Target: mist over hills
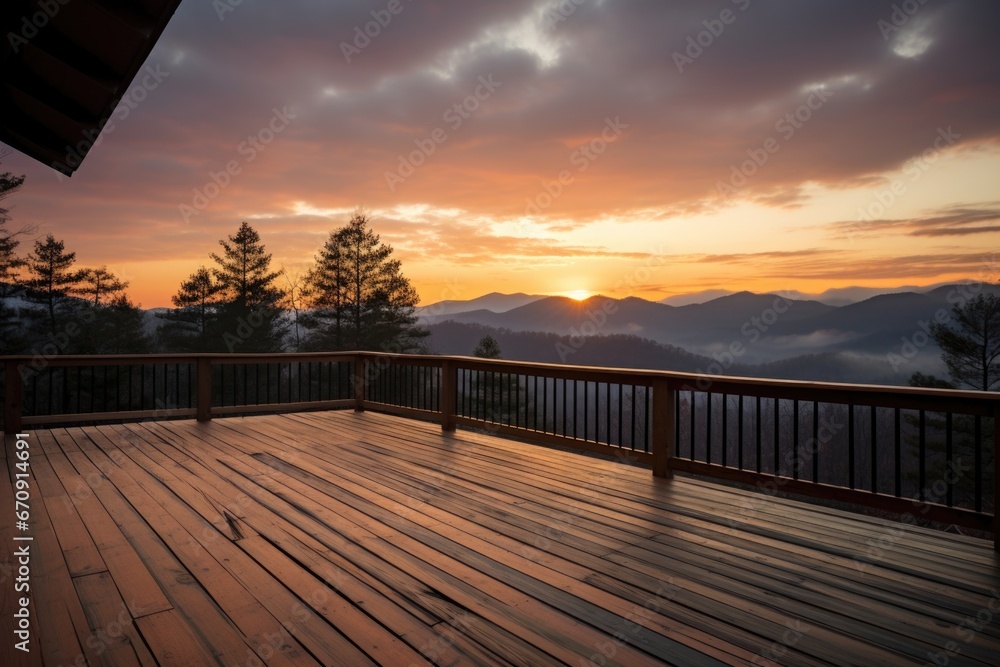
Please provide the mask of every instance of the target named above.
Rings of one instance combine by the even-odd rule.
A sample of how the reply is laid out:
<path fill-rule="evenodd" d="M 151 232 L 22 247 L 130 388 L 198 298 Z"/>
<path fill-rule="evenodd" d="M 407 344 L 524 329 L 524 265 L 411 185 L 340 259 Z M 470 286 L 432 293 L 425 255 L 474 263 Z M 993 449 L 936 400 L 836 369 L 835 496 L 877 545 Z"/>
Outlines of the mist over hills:
<path fill-rule="evenodd" d="M 872 297 L 887 294 L 910 292 L 922 293 L 943 287 L 950 287 L 953 283 L 939 283 L 933 285 L 921 287 L 917 286 L 903 286 L 891 288 L 852 286 L 841 288 L 831 288 L 819 293 L 806 293 L 796 290 L 778 290 L 773 293 L 797 300 L 811 300 L 834 306 L 842 306 L 863 301 Z M 667 305 L 679 306 L 702 303 L 735 293 L 731 290 L 717 289 L 710 289 L 694 293 L 673 295 L 658 301 Z"/>
<path fill-rule="evenodd" d="M 894 372 L 888 361 L 871 359 L 845 353 L 826 353 L 800 356 L 764 364 L 741 363 L 734 356 L 731 364 L 723 354 L 716 358 L 694 354 L 681 348 L 634 336 L 618 334 L 581 339 L 550 333 L 531 331 L 514 332 L 508 329 L 446 321 L 430 326 L 430 352 L 441 354 L 469 355 L 482 337 L 488 334 L 497 340 L 505 358 L 533 362 L 650 369 L 743 376 L 838 382 L 857 382 L 879 384 L 905 384 L 906 376 Z"/>
<path fill-rule="evenodd" d="M 445 300 L 417 309 L 416 314 L 421 317 L 441 316 L 477 310 L 485 310 L 497 313 L 505 312 L 541 299 L 546 298 L 545 295 L 530 295 L 522 293 L 506 294 L 494 292 L 469 300 Z"/>
<path fill-rule="evenodd" d="M 497 337 L 506 358 L 576 364 L 643 367 L 770 377 L 904 385 L 914 371 L 945 376 L 939 350 L 926 333 L 930 321 L 950 314 L 953 306 L 984 292 L 1000 293 L 997 285 L 954 284 L 935 286 L 922 292 L 892 291 L 841 306 L 783 295 L 742 292 L 678 306 L 631 297 L 620 300 L 598 295 L 579 302 L 565 297 L 542 297 L 500 313 L 483 307 L 437 315 L 430 306 L 421 317 L 432 333 L 429 344 L 432 351 L 445 354 L 469 354 L 485 332 Z M 449 308 L 458 308 L 460 302 L 450 302 Z"/>

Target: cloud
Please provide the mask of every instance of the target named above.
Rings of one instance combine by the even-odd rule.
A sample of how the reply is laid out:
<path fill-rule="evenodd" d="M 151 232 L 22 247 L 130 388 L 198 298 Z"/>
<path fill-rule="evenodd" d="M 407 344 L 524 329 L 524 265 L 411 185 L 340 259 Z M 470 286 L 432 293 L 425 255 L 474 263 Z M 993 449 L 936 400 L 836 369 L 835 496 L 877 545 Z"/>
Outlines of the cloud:
<path fill-rule="evenodd" d="M 982 224 L 986 223 L 1000 223 L 1000 202 L 986 202 L 973 206 L 956 204 L 948 207 L 929 211 L 919 217 L 903 219 L 879 219 L 855 221 L 839 221 L 827 225 L 838 237 L 846 237 L 860 232 L 873 235 L 891 235 L 906 234 L 919 237 L 963 236 L 994 233 L 1000 231 L 1000 224 Z"/>
<path fill-rule="evenodd" d="M 312 0 L 284 0 L 280 3 L 244 2 L 220 19 L 211 3 L 182 3 L 150 58 L 170 75 L 102 139 L 73 179 L 59 183 L 47 169 L 12 157 L 5 166 L 30 174 L 17 213 L 62 237 L 95 263 L 202 257 L 244 219 L 251 219 L 287 260 L 310 257 L 332 227 L 347 221 L 341 213 L 360 205 L 384 212 L 378 230 L 416 261 L 470 264 L 503 259 L 555 264 L 573 257 L 630 259 L 624 237 L 584 242 L 574 236 L 598 220 L 645 221 L 684 225 L 693 216 L 747 204 L 785 211 L 804 210 L 817 188 L 849 188 L 872 183 L 926 150 L 944 125 L 960 134 L 955 150 L 999 143 L 1000 89 L 996 84 L 1000 4 L 965 0 L 921 7 L 913 23 L 884 39 L 878 21 L 890 19 L 892 5 L 858 0 L 799 3 L 755 0 L 742 12 L 739 3 L 586 0 L 560 22 L 551 21 L 550 0 L 487 2 L 432 0 L 409 2 L 361 48 L 354 43 L 384 3 L 325 3 Z M 870 229 L 928 239 L 988 235 L 998 226 L 963 203 L 923 220 L 874 222 Z M 674 60 L 724 7 L 736 16 L 682 73 Z M 249 161 L 239 147 L 265 129 L 274 110 L 287 107 L 296 112 L 295 120 Z M 440 129 L 446 137 L 398 187 L 390 189 L 385 178 Z M 241 171 L 188 221 L 180 214 L 235 159 Z M 717 188 L 770 140 L 777 146 L 729 198 Z M 757 259 L 811 272 L 818 251 L 789 251 L 787 255 L 764 253 Z M 448 113 L 471 98 L 484 75 L 503 84 L 455 123 Z M 527 217 L 528 203 L 566 171 L 573 177 L 551 204 Z M 607 119 L 619 118 L 630 127 L 612 143 L 600 144 Z M 755 260 L 719 255 L 698 262 L 752 265 Z M 489 233 L 470 233 L 468 220 L 489 220 Z M 523 217 L 536 226 L 519 234 L 506 228 Z M 817 110 L 807 106 L 818 90 L 830 96 Z M 593 146 L 595 159 L 580 160 L 580 150 Z M 837 261 L 837 271 L 853 272 L 850 262 Z M 344 43 L 360 50 L 347 61 Z M 295 210 L 304 201 L 315 211 Z"/>

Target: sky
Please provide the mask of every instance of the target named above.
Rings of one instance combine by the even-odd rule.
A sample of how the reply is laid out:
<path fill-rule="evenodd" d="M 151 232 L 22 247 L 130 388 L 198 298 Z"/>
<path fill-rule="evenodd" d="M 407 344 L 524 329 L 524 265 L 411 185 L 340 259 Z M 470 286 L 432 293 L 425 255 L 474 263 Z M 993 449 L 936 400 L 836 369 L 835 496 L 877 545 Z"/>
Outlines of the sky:
<path fill-rule="evenodd" d="M 385 243 L 391 244 L 424 304 L 493 292 L 659 298 L 708 289 L 820 292 L 833 287 L 925 285 L 960 279 L 998 280 L 995 252 L 1000 241 L 1000 4 L 988 0 L 928 1 L 604 0 L 378 0 L 372 2 L 185 0 L 80 169 L 70 179 L 16 152 L 3 157 L 0 170 L 26 174 L 24 189 L 6 200 L 15 226 L 30 225 L 64 240 L 82 267 L 105 265 L 130 282 L 130 295 L 145 308 L 167 306 L 179 286 L 244 219 L 259 231 L 275 262 L 291 277 L 303 275 L 327 236 L 362 208 Z"/>

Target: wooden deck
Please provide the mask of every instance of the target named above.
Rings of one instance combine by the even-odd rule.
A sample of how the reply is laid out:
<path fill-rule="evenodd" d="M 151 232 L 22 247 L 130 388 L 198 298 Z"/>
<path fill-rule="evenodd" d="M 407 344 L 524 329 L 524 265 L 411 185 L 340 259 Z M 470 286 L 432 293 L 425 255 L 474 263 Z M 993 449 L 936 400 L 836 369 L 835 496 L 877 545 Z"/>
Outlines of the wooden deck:
<path fill-rule="evenodd" d="M 647 469 L 471 433 L 443 434 L 438 426 L 380 414 L 346 411 L 212 420 L 209 424 L 185 421 L 31 431 L 31 525 L 31 606 L 32 654 L 12 650 L 12 569 L 4 569 L 2 664 L 297 665 L 683 665 L 887 665 L 914 664 L 997 665 L 1000 661 L 1000 565 L 990 543 L 686 479 L 658 480 Z M 9 514 L 0 528 L 7 555 L 18 546 Z M 4 507 L 13 505 L 12 486 L 0 484 Z M 8 444 L 5 463 L 13 476 L 12 446 Z"/>

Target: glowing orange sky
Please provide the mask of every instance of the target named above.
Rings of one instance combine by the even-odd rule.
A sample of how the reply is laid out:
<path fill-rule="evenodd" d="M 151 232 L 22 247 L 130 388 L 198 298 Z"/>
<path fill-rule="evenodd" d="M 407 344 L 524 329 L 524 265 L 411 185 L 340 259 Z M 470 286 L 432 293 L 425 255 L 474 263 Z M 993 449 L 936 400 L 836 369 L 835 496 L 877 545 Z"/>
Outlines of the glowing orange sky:
<path fill-rule="evenodd" d="M 424 303 L 471 298 L 490 291 L 560 294 L 577 291 L 654 299 L 711 288 L 819 292 L 830 287 L 922 285 L 962 278 L 996 279 L 993 253 L 999 245 L 1000 89 L 996 82 L 998 7 L 970 1 L 925 7 L 889 32 L 878 27 L 892 9 L 868 2 L 747 6 L 690 64 L 675 57 L 717 12 L 699 3 L 586 2 L 559 20 L 550 1 L 516 0 L 503 3 L 426 2 L 409 5 L 384 32 L 348 61 L 341 46 L 368 19 L 366 7 L 316 7 L 314 2 L 246 3 L 220 18 L 210 3 L 183 3 L 148 62 L 168 74 L 128 115 L 116 117 L 75 177 L 68 180 L 16 153 L 3 158 L 2 169 L 28 175 L 24 190 L 8 200 L 15 226 L 34 224 L 64 240 L 83 266 L 106 264 L 131 283 L 130 294 L 145 307 L 165 306 L 179 284 L 245 219 L 257 228 L 278 264 L 301 274 L 327 235 L 361 205 L 370 213 L 375 230 L 395 248 Z"/>

